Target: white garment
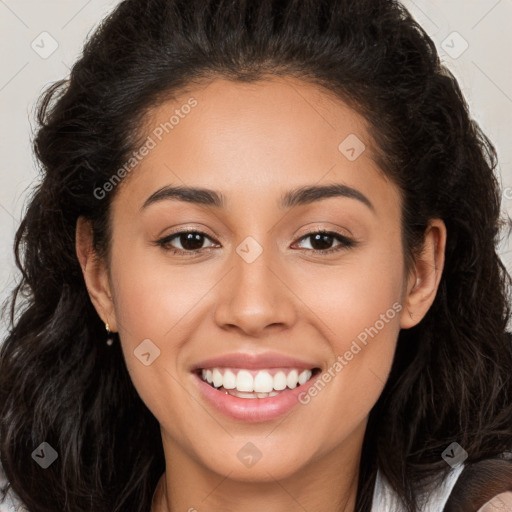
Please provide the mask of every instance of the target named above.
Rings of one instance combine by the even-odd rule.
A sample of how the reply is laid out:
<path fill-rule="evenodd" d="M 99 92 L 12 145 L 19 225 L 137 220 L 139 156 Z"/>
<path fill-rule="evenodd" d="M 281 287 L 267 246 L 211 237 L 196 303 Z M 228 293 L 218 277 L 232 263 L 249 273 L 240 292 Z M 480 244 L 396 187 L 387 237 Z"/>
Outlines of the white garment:
<path fill-rule="evenodd" d="M 420 496 L 419 501 L 419 507 L 422 512 L 438 512 L 442 511 L 459 476 L 464 468 L 464 463 L 454 467 L 439 486 L 430 493 Z M 378 470 L 374 491 L 371 512 L 404 512 L 404 509 L 397 494 L 391 487 L 389 483 L 382 474 Z"/>
<path fill-rule="evenodd" d="M 0 512 L 28 512 L 28 510 L 22 503 L 12 490 L 10 488 L 4 501 L 0 503 Z M 3 473 L 0 468 L 0 486 L 3 487 L 6 483 L 5 477 Z M 0 500 L 3 495 L 0 491 Z"/>
<path fill-rule="evenodd" d="M 0 512 L 28 512 L 27 508 L 23 506 L 23 505 L 17 496 L 11 488 L 9 490 L 4 501 L 0 502 Z M 5 474 L 1 465 L 0 466 L 0 501 L 3 495 L 1 491 L 7 483 L 7 480 Z"/>

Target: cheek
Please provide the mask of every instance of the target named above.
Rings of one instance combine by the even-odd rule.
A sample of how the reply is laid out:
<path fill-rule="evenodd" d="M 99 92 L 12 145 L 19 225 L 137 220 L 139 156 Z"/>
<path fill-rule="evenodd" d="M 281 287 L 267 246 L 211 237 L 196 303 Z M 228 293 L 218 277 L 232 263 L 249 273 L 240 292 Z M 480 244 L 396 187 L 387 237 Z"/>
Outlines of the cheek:
<path fill-rule="evenodd" d="M 190 313 L 209 289 L 214 281 L 211 270 L 204 265 L 187 264 L 180 266 L 169 263 L 155 250 L 148 254 L 148 248 L 138 250 L 131 250 L 129 258 L 112 256 L 112 277 L 115 294 L 116 313 L 120 334 L 125 334 L 124 338 L 130 344 L 139 343 L 146 338 L 151 338 L 168 344 L 174 337 L 171 333 L 179 332 L 183 319 Z M 123 252 L 119 250 L 119 255 Z"/>
<path fill-rule="evenodd" d="M 309 441 L 312 445 L 322 444 L 327 453 L 365 421 L 384 389 L 393 361 L 398 334 L 400 329 L 399 316 L 401 305 L 398 300 L 392 303 L 390 293 L 382 293 L 379 300 L 374 296 L 343 295 L 337 308 L 325 309 L 321 318 L 333 328 L 324 330 L 332 351 L 332 358 L 318 380 L 300 399 L 301 403 L 310 410 L 303 418 L 303 426 L 305 430 L 312 433 Z M 316 421 L 319 416 L 323 418 L 321 422 Z"/>
<path fill-rule="evenodd" d="M 332 358 L 327 371 L 321 377 L 322 381 L 303 398 L 304 403 L 310 403 L 313 408 L 319 408 L 311 417 L 327 412 L 321 405 L 326 402 L 337 405 L 328 410 L 331 417 L 329 423 L 343 429 L 347 428 L 347 420 L 360 421 L 368 414 L 380 395 L 387 379 L 393 360 L 397 340 L 400 329 L 401 293 L 403 283 L 402 260 L 394 249 L 395 245 L 384 242 L 379 249 L 365 250 L 346 258 L 341 266 L 318 268 L 317 272 L 310 269 L 300 274 L 295 284 L 300 287 L 300 297 L 313 313 L 311 317 L 327 342 L 332 353 Z"/>
<path fill-rule="evenodd" d="M 204 321 L 208 313 L 204 308 L 210 292 L 215 291 L 215 284 L 218 280 L 217 273 L 208 265 L 185 264 L 180 266 L 167 261 L 162 253 L 134 245 L 130 248 L 120 244 L 113 248 L 111 262 L 111 275 L 115 299 L 116 318 L 125 360 L 133 384 L 145 404 L 162 423 L 171 422 L 181 424 L 180 431 L 188 432 L 187 417 L 176 417 L 175 411 L 191 407 L 189 396 L 183 394 L 184 388 L 179 382 L 188 375 L 183 373 L 183 358 L 187 344 L 199 324 Z M 154 352 L 158 356 L 146 367 L 136 355 L 147 352 L 149 348 L 151 361 Z M 138 348 L 147 345 L 143 352 Z"/>
<path fill-rule="evenodd" d="M 329 266 L 322 265 L 314 266 L 304 266 L 302 271 L 290 276 L 301 299 L 316 316 L 322 321 L 325 338 L 329 340 L 332 347 L 337 353 L 342 353 L 349 349 L 351 341 L 359 336 L 364 342 L 365 331 L 375 326 L 386 337 L 390 326 L 394 326 L 390 335 L 397 335 L 401 307 L 400 302 L 402 296 L 403 278 L 403 263 L 399 251 L 395 250 L 397 243 L 383 239 L 379 244 L 346 254 L 340 264 Z"/>

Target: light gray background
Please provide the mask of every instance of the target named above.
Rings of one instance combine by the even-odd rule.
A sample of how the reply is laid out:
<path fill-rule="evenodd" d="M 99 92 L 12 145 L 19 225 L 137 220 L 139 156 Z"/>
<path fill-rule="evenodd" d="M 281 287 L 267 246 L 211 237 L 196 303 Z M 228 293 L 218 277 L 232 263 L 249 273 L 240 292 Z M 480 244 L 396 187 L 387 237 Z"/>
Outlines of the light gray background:
<path fill-rule="evenodd" d="M 36 100 L 46 85 L 68 75 L 69 68 L 79 55 L 85 38 L 104 16 L 117 4 L 119 0 L 0 0 L 0 200 L 0 301 L 4 300 L 10 292 L 18 276 L 14 263 L 12 247 L 15 230 L 20 221 L 29 189 L 37 178 L 37 165 L 31 152 L 31 141 L 34 125 L 33 109 Z M 501 179 L 504 190 L 502 209 L 510 214 L 512 210 L 512 146 L 511 142 L 512 84 L 511 52 L 512 48 L 512 0 L 403 0 L 405 5 L 435 41 L 442 59 L 458 78 L 475 118 L 496 145 L 499 154 Z M 512 251 L 506 239 L 499 248 L 508 270 L 512 270 Z M 5 336 L 6 323 L 4 319 L 0 325 L 0 340 Z M 52 45 L 59 45 L 51 55 Z"/>

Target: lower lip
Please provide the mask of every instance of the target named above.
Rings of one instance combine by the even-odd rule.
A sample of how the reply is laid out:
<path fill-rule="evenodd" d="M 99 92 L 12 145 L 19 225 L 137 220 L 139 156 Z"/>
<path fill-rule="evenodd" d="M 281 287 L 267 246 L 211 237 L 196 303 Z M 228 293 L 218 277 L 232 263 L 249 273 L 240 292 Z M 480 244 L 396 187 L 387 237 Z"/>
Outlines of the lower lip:
<path fill-rule="evenodd" d="M 216 389 L 202 379 L 199 375 L 194 374 L 198 382 L 200 391 L 206 400 L 217 410 L 230 418 L 247 422 L 262 422 L 275 419 L 287 413 L 297 405 L 301 405 L 299 401 L 299 395 L 306 392 L 320 374 L 320 372 L 304 384 L 292 389 L 287 389 L 273 397 L 249 399 L 244 399 L 227 394 Z"/>

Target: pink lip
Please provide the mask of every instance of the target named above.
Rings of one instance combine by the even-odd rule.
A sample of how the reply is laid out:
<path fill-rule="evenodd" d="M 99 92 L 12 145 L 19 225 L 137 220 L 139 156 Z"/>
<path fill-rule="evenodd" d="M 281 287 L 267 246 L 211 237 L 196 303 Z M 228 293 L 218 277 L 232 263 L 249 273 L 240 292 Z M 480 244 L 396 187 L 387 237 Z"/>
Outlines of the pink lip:
<path fill-rule="evenodd" d="M 249 422 L 260 422 L 272 420 L 285 414 L 299 404 L 299 395 L 304 392 L 314 383 L 321 372 L 311 378 L 308 382 L 293 389 L 288 388 L 274 397 L 247 399 L 239 398 L 225 393 L 216 389 L 202 379 L 199 370 L 217 367 L 222 368 L 264 369 L 281 368 L 311 369 L 320 367 L 320 365 L 312 362 L 307 362 L 279 354 L 267 352 L 259 355 L 244 353 L 234 353 L 212 358 L 198 362 L 191 369 L 200 392 L 204 399 L 218 411 L 233 419 Z"/>
<path fill-rule="evenodd" d="M 286 356 L 274 353 L 265 353 L 257 355 L 245 353 L 233 353 L 201 361 L 194 365 L 191 370 L 194 372 L 200 369 L 204 369 L 218 367 L 230 367 L 250 369 L 283 368 L 312 369 L 320 366 L 317 364 L 303 361 Z"/>

